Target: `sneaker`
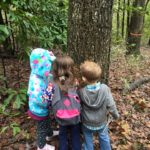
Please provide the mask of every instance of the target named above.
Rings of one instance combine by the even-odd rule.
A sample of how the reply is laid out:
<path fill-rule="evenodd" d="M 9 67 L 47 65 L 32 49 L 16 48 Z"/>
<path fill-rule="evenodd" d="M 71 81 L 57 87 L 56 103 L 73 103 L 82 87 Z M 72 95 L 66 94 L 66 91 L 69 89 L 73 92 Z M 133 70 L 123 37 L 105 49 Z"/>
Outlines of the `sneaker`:
<path fill-rule="evenodd" d="M 57 130 L 53 131 L 53 135 L 51 136 L 47 136 L 46 139 L 47 141 L 51 141 L 52 138 L 59 135 L 59 131 L 55 131 Z"/>
<path fill-rule="evenodd" d="M 37 150 L 55 150 L 55 147 L 51 145 L 46 144 L 42 149 L 38 148 Z"/>
<path fill-rule="evenodd" d="M 53 132 L 53 136 L 58 136 L 59 135 L 59 131 L 54 130 Z"/>

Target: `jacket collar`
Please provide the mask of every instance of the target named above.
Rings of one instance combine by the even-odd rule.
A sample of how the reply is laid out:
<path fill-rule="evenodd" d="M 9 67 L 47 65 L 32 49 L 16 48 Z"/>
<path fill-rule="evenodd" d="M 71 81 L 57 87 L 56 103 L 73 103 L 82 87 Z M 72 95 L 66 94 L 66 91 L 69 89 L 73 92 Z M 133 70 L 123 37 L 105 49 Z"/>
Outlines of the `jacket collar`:
<path fill-rule="evenodd" d="M 99 89 L 100 89 L 100 84 L 101 86 L 100 82 L 97 82 L 97 83 L 90 85 L 88 85 L 84 88 L 87 90 L 91 91 L 95 91 Z"/>

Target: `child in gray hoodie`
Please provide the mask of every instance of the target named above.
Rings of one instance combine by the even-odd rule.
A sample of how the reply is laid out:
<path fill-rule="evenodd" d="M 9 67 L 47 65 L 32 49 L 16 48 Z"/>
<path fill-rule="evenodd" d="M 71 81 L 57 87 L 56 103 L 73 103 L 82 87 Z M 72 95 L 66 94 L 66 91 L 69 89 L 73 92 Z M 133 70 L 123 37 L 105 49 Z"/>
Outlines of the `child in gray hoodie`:
<path fill-rule="evenodd" d="M 110 140 L 109 137 L 107 125 L 108 117 L 109 112 L 115 120 L 116 119 L 119 118 L 119 115 L 109 87 L 105 84 L 101 84 L 99 81 L 101 74 L 101 69 L 99 65 L 91 61 L 85 61 L 84 63 L 80 65 L 80 69 L 82 77 L 82 79 L 86 84 L 86 86 L 85 86 L 79 90 L 79 94 L 81 101 L 82 111 L 81 109 L 82 123 L 82 128 L 84 139 L 83 149 L 86 150 L 93 150 L 93 133 L 97 131 L 99 139 L 100 146 L 100 150 L 111 150 Z"/>

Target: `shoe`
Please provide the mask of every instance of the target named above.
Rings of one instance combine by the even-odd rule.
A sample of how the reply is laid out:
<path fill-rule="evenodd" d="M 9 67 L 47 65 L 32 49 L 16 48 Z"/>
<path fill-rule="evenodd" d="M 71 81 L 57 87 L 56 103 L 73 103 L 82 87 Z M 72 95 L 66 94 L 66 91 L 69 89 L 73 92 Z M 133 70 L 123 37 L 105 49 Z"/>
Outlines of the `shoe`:
<path fill-rule="evenodd" d="M 53 135 L 51 136 L 47 136 L 46 139 L 47 141 L 51 141 L 52 138 L 59 135 L 59 131 L 55 131 L 57 130 L 53 131 Z"/>
<path fill-rule="evenodd" d="M 51 145 L 46 144 L 42 149 L 38 148 L 37 150 L 55 150 L 55 147 Z"/>
<path fill-rule="evenodd" d="M 59 131 L 54 130 L 53 132 L 53 136 L 58 136 L 59 135 Z"/>

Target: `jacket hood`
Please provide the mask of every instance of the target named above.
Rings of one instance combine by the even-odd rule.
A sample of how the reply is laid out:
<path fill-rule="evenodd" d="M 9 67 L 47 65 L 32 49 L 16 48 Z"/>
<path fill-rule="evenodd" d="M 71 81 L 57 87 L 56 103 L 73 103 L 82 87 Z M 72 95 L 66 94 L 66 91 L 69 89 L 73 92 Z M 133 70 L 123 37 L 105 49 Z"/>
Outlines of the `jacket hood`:
<path fill-rule="evenodd" d="M 35 74 L 41 77 L 46 78 L 47 78 L 51 69 L 52 65 L 52 63 L 55 59 L 56 58 L 53 53 L 47 50 L 41 48 L 38 48 L 34 49 L 31 53 L 30 58 L 31 74 Z"/>
<path fill-rule="evenodd" d="M 86 107 L 94 108 L 92 109 L 97 109 L 98 107 L 98 110 L 101 106 L 102 105 L 103 105 L 105 98 L 104 97 L 106 96 L 102 96 L 102 91 L 101 90 L 91 91 L 88 90 L 84 88 L 83 90 L 82 88 L 82 95 L 83 93 L 82 98 L 84 104 L 88 106 Z M 102 97 L 104 98 L 99 98 Z"/>
<path fill-rule="evenodd" d="M 90 108 L 97 109 L 99 109 L 104 103 L 104 102 L 107 98 L 107 94 L 106 94 L 108 90 L 108 88 L 105 84 L 101 84 L 100 82 L 95 83 L 97 84 L 92 85 L 88 85 L 85 87 L 81 89 L 79 93 L 82 99 L 82 101 L 84 104 L 85 105 Z"/>

